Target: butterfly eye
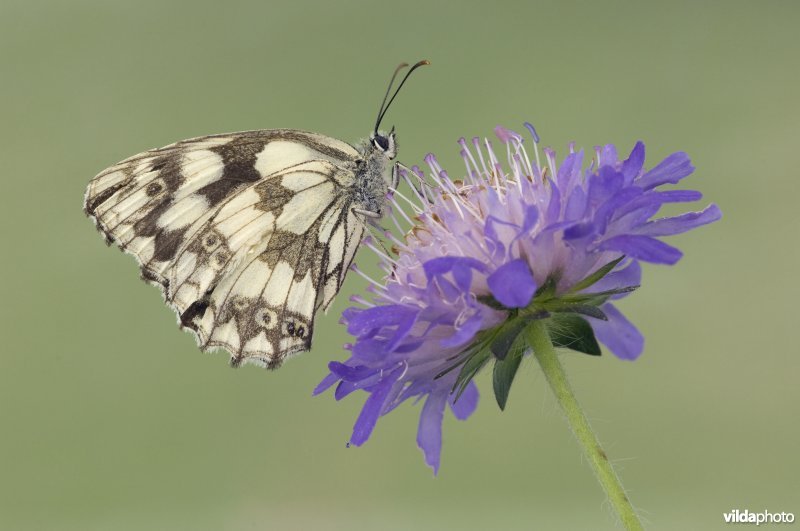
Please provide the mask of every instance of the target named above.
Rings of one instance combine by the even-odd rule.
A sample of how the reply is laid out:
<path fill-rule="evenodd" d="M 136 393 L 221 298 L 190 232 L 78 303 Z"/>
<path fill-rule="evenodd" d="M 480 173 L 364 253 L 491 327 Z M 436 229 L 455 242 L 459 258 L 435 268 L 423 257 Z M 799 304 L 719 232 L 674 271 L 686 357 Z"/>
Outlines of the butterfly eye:
<path fill-rule="evenodd" d="M 380 135 L 376 135 L 373 140 L 374 145 L 378 148 L 385 152 L 389 149 L 389 142 L 388 138 Z"/>

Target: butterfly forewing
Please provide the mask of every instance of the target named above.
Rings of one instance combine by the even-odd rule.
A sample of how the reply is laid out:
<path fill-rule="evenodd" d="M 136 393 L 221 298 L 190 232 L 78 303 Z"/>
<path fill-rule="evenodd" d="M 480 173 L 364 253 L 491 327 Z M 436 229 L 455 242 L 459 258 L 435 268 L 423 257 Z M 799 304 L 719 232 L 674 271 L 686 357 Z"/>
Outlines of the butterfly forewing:
<path fill-rule="evenodd" d="M 231 352 L 233 364 L 254 360 L 276 368 L 288 354 L 310 348 L 315 313 L 320 307 L 327 308 L 340 288 L 364 232 L 364 224 L 353 212 L 359 152 L 349 144 L 321 135 L 292 130 L 263 130 L 192 139 L 136 155 L 100 173 L 88 186 L 84 207 L 106 238 L 137 258 L 143 278 L 161 287 L 168 305 L 177 312 L 181 325 L 194 331 L 203 350 L 221 347 Z"/>

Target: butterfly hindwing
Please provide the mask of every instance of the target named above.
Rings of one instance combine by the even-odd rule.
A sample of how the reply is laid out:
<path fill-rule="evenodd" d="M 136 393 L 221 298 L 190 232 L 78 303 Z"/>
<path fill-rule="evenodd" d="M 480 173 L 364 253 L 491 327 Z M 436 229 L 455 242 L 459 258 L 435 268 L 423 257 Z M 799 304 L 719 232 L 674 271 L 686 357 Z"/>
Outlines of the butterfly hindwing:
<path fill-rule="evenodd" d="M 223 347 L 233 354 L 235 365 L 246 359 L 264 360 L 272 367 L 287 355 L 310 347 L 314 317 L 317 309 L 326 307 L 341 284 L 347 264 L 342 264 L 341 242 L 336 239 L 346 231 L 350 239 L 361 239 L 364 224 L 349 211 L 349 196 L 340 181 L 346 182 L 346 174 L 329 162 L 317 160 L 295 166 L 241 193 L 220 211 L 208 229 L 211 239 L 231 242 L 240 237 L 244 243 L 232 246 L 241 250 L 238 256 L 232 255 L 226 246 L 221 253 L 230 259 L 218 284 L 206 290 L 207 296 L 202 296 L 204 287 L 196 288 L 185 283 L 176 289 L 176 301 L 197 299 L 199 303 L 182 315 L 182 323 L 196 331 L 203 348 Z M 270 227 L 266 233 L 243 236 L 249 226 Z M 260 220 L 251 222 L 260 213 Z M 209 249 L 213 254 L 221 251 Z"/>
<path fill-rule="evenodd" d="M 193 139 L 136 155 L 102 172 L 89 184 L 84 207 L 108 242 L 114 242 L 138 260 L 143 278 L 161 286 L 167 303 L 175 310 L 182 325 L 194 331 L 203 350 L 221 347 L 231 352 L 233 364 L 253 360 L 275 368 L 287 355 L 310 347 L 315 311 L 329 306 L 339 288 L 363 234 L 364 224 L 353 212 L 354 168 L 360 153 L 346 143 L 320 135 L 291 130 L 265 130 Z"/>

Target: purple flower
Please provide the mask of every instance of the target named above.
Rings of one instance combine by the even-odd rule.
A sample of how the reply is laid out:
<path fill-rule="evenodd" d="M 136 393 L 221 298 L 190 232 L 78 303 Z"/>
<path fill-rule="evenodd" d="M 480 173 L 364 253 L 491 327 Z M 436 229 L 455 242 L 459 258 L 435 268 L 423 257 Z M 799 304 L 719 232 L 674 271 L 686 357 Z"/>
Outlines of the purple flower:
<path fill-rule="evenodd" d="M 372 301 L 356 298 L 362 307 L 348 308 L 342 317 L 354 339 L 347 361 L 329 363 L 330 373 L 315 390 L 315 395 L 336 384 L 335 396 L 338 400 L 359 389 L 369 395 L 352 431 L 351 442 L 359 446 L 368 439 L 379 417 L 385 415 L 407 399 L 424 400 L 416 439 L 428 465 L 439 470 L 444 410 L 448 407 L 458 419 L 466 419 L 477 407 L 478 392 L 471 378 L 490 361 L 495 361 L 494 380 L 497 401 L 503 408 L 515 371 L 527 347 L 518 341 L 521 331 L 534 320 L 544 319 L 555 345 L 591 354 L 600 354 L 597 339 L 619 358 L 634 361 L 642 352 L 644 339 L 638 330 L 614 305 L 614 301 L 631 293 L 641 282 L 640 262 L 675 264 L 682 252 L 658 239 L 719 220 L 721 213 L 716 205 L 674 217 L 652 219 L 664 204 L 696 201 L 702 197 L 698 191 L 659 189 L 665 184 L 676 184 L 694 171 L 686 153 L 674 153 L 650 170 L 644 169 L 645 145 L 639 141 L 626 159 L 620 160 L 613 144 L 595 148 L 595 157 L 584 171 L 584 152 L 569 148 L 569 153 L 559 164 L 553 151 L 546 148 L 541 162 L 535 129 L 526 124 L 534 139 L 534 161 L 530 159 L 519 134 L 499 126 L 496 130 L 507 164 L 501 165 L 489 140 L 459 141 L 466 170 L 464 181 L 452 180 L 431 154 L 425 159 L 430 171 L 426 178 L 418 168 L 403 176 L 417 193 L 414 202 L 395 192 L 392 201 L 392 215 L 399 228 L 404 218 L 412 227 L 403 237 L 387 234 L 395 256 L 383 255 L 384 283 L 374 285 Z"/>

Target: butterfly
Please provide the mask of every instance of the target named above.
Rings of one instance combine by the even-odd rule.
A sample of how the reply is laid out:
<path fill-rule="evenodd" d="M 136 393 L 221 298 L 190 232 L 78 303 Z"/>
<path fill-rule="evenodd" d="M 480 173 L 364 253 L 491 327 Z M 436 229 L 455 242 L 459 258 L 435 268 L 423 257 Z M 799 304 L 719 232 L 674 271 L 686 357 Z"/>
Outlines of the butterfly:
<path fill-rule="evenodd" d="M 179 326 L 194 333 L 201 351 L 223 348 L 230 353 L 232 367 L 249 361 L 275 369 L 290 355 L 311 348 L 316 311 L 328 309 L 339 291 L 369 223 L 383 216 L 387 193 L 398 185 L 397 147 L 394 128 L 387 134 L 378 130 L 383 117 L 410 74 L 429 61 L 421 61 L 410 68 L 392 96 L 388 98 L 397 75 L 408 64 L 401 64 L 395 71 L 380 107 L 373 133 L 355 146 L 317 133 L 288 129 L 268 129 L 198 137 L 137 154 L 100 172 L 88 185 L 83 208 L 109 245 L 113 243 L 138 261 L 142 279 L 161 288 L 166 304 L 176 312 Z"/>

